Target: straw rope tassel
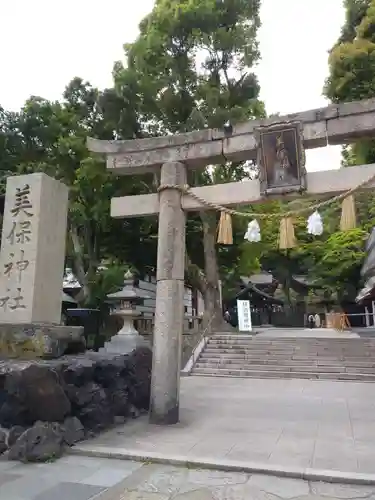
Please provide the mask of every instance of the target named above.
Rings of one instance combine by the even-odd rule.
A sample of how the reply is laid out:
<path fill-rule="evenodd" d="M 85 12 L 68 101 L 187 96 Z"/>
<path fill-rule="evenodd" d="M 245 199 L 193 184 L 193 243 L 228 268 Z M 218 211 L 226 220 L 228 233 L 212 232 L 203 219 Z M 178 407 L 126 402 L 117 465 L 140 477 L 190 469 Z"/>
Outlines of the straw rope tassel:
<path fill-rule="evenodd" d="M 343 199 L 342 204 L 342 209 L 340 223 L 340 227 L 341 231 L 344 231 L 356 228 L 356 213 L 355 200 L 353 195 L 350 195 Z"/>
<path fill-rule="evenodd" d="M 293 221 L 291 217 L 283 217 L 280 221 L 279 244 L 279 249 L 287 249 L 292 248 L 296 246 L 295 232 L 294 231 Z"/>
<path fill-rule="evenodd" d="M 223 211 L 221 211 L 220 216 L 218 231 L 217 243 L 225 245 L 232 245 L 233 243 L 232 219 L 230 214 Z"/>

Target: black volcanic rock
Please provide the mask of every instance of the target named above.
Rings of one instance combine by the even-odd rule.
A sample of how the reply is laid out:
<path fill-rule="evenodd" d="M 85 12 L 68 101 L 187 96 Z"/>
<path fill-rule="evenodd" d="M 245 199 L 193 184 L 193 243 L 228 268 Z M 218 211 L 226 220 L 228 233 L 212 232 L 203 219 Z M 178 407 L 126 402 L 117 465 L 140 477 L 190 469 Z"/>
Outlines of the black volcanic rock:
<path fill-rule="evenodd" d="M 12 457 L 17 457 L 21 460 L 36 460 L 49 454 L 58 455 L 64 443 L 71 445 L 88 436 L 112 425 L 121 418 L 135 418 L 149 407 L 152 357 L 150 349 L 141 348 L 127 355 L 87 352 L 83 354 L 68 355 L 58 359 L 25 361 L 9 360 L 0 360 L 0 427 L 10 430 L 7 437 Z"/>
<path fill-rule="evenodd" d="M 10 448 L 8 456 L 9 460 L 19 460 L 23 462 L 41 462 L 57 458 L 63 453 L 63 433 L 61 427 L 58 423 L 41 422 L 37 422 L 34 426 L 25 431 Z"/>

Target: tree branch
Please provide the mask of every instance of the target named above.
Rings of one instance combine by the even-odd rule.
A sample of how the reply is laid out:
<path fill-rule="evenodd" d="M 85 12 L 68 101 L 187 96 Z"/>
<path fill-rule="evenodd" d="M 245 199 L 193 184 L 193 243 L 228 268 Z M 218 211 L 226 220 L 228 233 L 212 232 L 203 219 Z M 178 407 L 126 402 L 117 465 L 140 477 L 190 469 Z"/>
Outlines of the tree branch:
<path fill-rule="evenodd" d="M 82 247 L 79 236 L 77 226 L 71 222 L 69 232 L 72 243 L 73 249 L 73 263 L 74 273 L 82 287 L 83 293 L 83 302 L 90 296 L 90 292 L 86 272 L 85 273 L 84 259 Z"/>

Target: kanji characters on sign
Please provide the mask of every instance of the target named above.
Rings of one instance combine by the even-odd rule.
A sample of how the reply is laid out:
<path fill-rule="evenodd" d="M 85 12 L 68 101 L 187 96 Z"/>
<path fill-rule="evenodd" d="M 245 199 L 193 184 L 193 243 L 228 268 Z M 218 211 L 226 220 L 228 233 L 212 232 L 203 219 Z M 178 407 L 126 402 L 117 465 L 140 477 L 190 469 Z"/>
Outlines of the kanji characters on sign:
<path fill-rule="evenodd" d="M 18 176 L 9 176 L 7 180 L 1 239 L 0 268 L 0 323 L 28 324 L 39 323 L 57 325 L 61 320 L 61 287 L 64 269 L 68 199 L 69 189 L 60 182 L 40 172 Z"/>
<path fill-rule="evenodd" d="M 33 213 L 29 211 L 33 208 L 29 198 L 31 193 L 30 192 L 30 187 L 27 183 L 23 188 L 16 188 L 15 202 L 13 207 L 11 211 L 12 215 L 16 217 L 22 213 L 29 217 L 33 217 Z"/>
<path fill-rule="evenodd" d="M 27 244 L 30 243 L 32 235 L 32 223 L 30 219 L 33 217 L 33 206 L 31 200 L 31 189 L 29 184 L 26 184 L 22 187 L 16 187 L 16 189 L 10 212 L 11 220 L 11 228 L 6 234 L 5 239 L 10 245 L 12 249 L 8 254 L 8 258 L 4 261 L 2 272 L 6 282 L 7 292 L 0 299 L 0 309 L 14 311 L 26 308 L 25 299 L 22 289 L 22 282 L 23 274 L 29 266 L 30 262 L 26 255 Z"/>
<path fill-rule="evenodd" d="M 12 229 L 8 235 L 7 238 L 12 245 L 16 243 L 23 244 L 30 242 L 31 238 L 31 222 L 32 221 L 28 220 L 17 222 L 13 221 Z"/>
<path fill-rule="evenodd" d="M 25 309 L 26 307 L 24 302 L 24 298 L 21 287 L 18 287 L 15 293 L 12 293 L 8 288 L 6 296 L 0 297 L 0 306 L 5 312 L 8 308 L 13 311 L 19 309 Z"/>
<path fill-rule="evenodd" d="M 29 260 L 25 259 L 25 251 L 20 249 L 20 257 L 18 260 L 14 261 L 15 256 L 14 252 L 9 254 L 9 262 L 4 263 L 4 275 L 8 278 L 10 277 L 12 272 L 16 271 L 19 284 L 22 278 L 22 272 L 28 268 L 29 264 Z"/>

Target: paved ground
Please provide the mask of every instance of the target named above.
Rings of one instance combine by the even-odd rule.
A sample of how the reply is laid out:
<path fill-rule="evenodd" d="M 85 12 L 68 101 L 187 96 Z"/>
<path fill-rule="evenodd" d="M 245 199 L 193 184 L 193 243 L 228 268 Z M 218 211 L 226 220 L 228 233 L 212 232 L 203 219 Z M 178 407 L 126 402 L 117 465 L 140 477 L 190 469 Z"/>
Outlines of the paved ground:
<path fill-rule="evenodd" d="M 311 468 L 321 470 L 375 474 L 375 384 L 343 382 L 296 380 L 271 380 L 189 377 L 181 379 L 181 423 L 171 427 L 159 427 L 148 424 L 147 418 L 133 421 L 94 440 L 83 443 L 77 447 L 85 454 L 102 453 L 130 456 L 169 458 L 179 457 L 189 461 L 207 461 L 220 464 L 234 462 L 245 465 L 252 463 L 265 466 L 307 471 Z"/>
<path fill-rule="evenodd" d="M 69 456 L 50 464 L 36 465 L 25 465 L 0 461 L 0 500 L 223 500 L 295 500 L 364 499 L 373 500 L 375 496 L 375 486 L 360 486 L 337 484 L 331 484 L 232 472 L 233 473 L 148 464 L 128 461 Z"/>
<path fill-rule="evenodd" d="M 260 464 L 265 468 L 279 468 L 291 471 L 313 472 L 311 468 L 344 473 L 362 473 L 375 474 L 375 384 L 320 381 L 236 379 L 189 377 L 181 380 L 181 423 L 168 428 L 148 425 L 147 419 L 138 419 L 77 447 L 83 453 L 113 453 L 121 455 L 156 456 L 163 458 L 181 457 L 185 460 L 216 463 L 219 468 L 229 463 L 246 466 Z M 0 460 L 0 500 L 250 500 L 284 500 L 362 499 L 375 500 L 375 486 L 360 486 L 322 483 L 253 474 L 201 469 L 197 466 L 184 467 L 82 456 L 67 456 L 52 464 L 26 465 Z"/>

